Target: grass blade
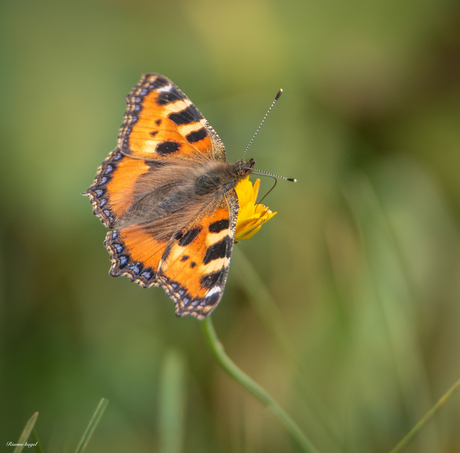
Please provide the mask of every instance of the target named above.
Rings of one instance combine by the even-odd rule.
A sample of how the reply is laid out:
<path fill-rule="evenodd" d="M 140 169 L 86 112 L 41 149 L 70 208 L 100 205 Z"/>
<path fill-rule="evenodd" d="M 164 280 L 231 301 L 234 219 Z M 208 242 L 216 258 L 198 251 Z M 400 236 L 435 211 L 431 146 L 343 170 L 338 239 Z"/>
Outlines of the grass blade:
<path fill-rule="evenodd" d="M 37 412 L 32 415 L 32 416 L 28 421 L 25 426 L 21 434 L 13 453 L 21 453 L 23 448 L 25 445 L 33 429 L 37 419 L 39 413 Z"/>
<path fill-rule="evenodd" d="M 437 402 L 424 416 L 404 438 L 392 449 L 390 453 L 400 453 L 413 439 L 434 416 L 448 401 L 452 399 L 455 394 L 460 388 L 460 380 L 458 380 Z"/>
<path fill-rule="evenodd" d="M 85 449 L 106 408 L 108 404 L 109 400 L 102 398 L 84 434 L 81 439 L 79 444 L 75 452 L 76 453 L 82 453 Z"/>
<path fill-rule="evenodd" d="M 185 384 L 185 365 L 183 357 L 177 351 L 172 350 L 167 353 L 163 363 L 160 385 L 159 400 L 160 405 L 159 422 L 159 453 L 180 453 L 182 450 L 184 426 Z"/>
<path fill-rule="evenodd" d="M 32 432 L 33 437 L 36 444 L 35 446 L 37 453 L 43 453 L 40 442 L 38 436 L 37 431 L 36 433 L 35 427 Z"/>

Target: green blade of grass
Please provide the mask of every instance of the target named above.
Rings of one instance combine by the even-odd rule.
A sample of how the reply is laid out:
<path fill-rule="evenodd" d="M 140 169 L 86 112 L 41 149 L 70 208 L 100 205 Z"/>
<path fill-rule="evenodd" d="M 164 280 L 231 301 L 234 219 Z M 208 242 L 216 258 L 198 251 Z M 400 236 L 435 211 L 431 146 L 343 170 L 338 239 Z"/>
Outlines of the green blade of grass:
<path fill-rule="evenodd" d="M 159 453 L 180 453 L 182 450 L 184 426 L 185 384 L 185 366 L 184 359 L 180 354 L 173 350 L 167 352 L 163 364 L 159 392 Z"/>
<path fill-rule="evenodd" d="M 43 453 L 43 451 L 41 447 L 40 441 L 39 440 L 38 435 L 35 428 L 34 428 L 32 432 L 33 437 L 36 444 L 35 448 L 36 448 L 37 453 Z"/>
<path fill-rule="evenodd" d="M 82 437 L 78 446 L 75 453 L 82 453 L 85 449 L 106 408 L 108 404 L 109 400 L 102 398 L 85 432 Z"/>
<path fill-rule="evenodd" d="M 359 233 L 365 266 L 363 276 L 369 283 L 369 298 L 367 302 L 370 310 L 374 311 L 375 324 L 372 332 L 381 334 L 385 342 L 384 350 L 388 353 L 388 363 L 387 378 L 391 378 L 394 396 L 396 391 L 401 394 L 404 411 L 410 416 L 415 413 L 419 413 L 433 404 L 428 377 L 424 363 L 422 348 L 417 328 L 417 320 L 419 305 L 417 294 L 413 289 L 410 271 L 400 243 L 401 239 L 391 217 L 391 204 L 385 203 L 385 192 L 381 189 L 378 193 L 376 183 L 366 173 L 356 172 L 343 187 L 343 195 L 352 215 Z M 430 453 L 440 449 L 439 434 L 435 422 L 425 429 L 423 439 L 417 439 L 417 452 L 422 453 Z M 390 391 L 387 397 L 392 398 Z"/>
<path fill-rule="evenodd" d="M 460 380 L 458 380 L 437 402 L 424 416 L 404 438 L 392 449 L 390 453 L 400 453 L 413 439 L 434 416 L 449 400 L 451 400 L 460 388 Z"/>
<path fill-rule="evenodd" d="M 17 443 L 18 444 L 15 448 L 13 452 L 14 453 L 21 453 L 23 449 L 24 445 L 27 441 L 33 429 L 37 419 L 39 413 L 37 412 L 32 415 L 32 416 L 28 421 L 25 426 L 21 434 Z"/>

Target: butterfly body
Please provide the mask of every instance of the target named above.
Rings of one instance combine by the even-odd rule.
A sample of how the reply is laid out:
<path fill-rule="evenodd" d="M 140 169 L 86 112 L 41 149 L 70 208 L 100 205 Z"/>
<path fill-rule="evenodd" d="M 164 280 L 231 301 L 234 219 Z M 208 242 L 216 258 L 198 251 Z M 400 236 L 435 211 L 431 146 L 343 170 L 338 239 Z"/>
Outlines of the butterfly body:
<path fill-rule="evenodd" d="M 123 214 L 115 220 L 113 226 L 118 229 L 141 223 L 150 224 L 151 230 L 159 240 L 167 240 L 175 233 L 186 227 L 203 213 L 210 211 L 214 208 L 219 199 L 235 187 L 238 182 L 249 174 L 255 161 L 240 161 L 233 164 L 227 162 L 213 161 L 198 162 L 187 160 L 153 166 L 154 170 L 142 175 L 136 183 L 133 202 Z"/>
<path fill-rule="evenodd" d="M 143 287 L 161 286 L 176 304 L 176 316 L 191 315 L 203 320 L 216 306 L 222 297 L 226 282 L 233 246 L 239 206 L 235 188 L 238 182 L 249 174 L 255 163 L 253 159 L 232 163 L 226 162 L 224 146 L 217 134 L 188 98 L 167 78 L 158 74 L 144 74 L 139 83 L 126 98 L 128 105 L 118 139 L 117 147 L 105 160 L 99 168 L 94 182 L 85 193 L 92 202 L 94 214 L 110 229 L 104 243 L 109 252 L 112 263 L 110 274 L 114 276 L 126 276 Z"/>

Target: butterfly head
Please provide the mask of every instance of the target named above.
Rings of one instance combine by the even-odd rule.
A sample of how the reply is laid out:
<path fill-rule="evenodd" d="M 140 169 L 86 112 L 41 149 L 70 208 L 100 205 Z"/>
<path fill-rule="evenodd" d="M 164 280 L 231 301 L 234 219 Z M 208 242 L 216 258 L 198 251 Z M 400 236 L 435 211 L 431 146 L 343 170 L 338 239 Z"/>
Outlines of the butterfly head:
<path fill-rule="evenodd" d="M 250 160 L 246 161 L 242 160 L 242 159 L 238 161 L 234 164 L 234 168 L 237 175 L 238 180 L 243 179 L 251 173 L 254 166 L 256 162 L 252 157 Z"/>

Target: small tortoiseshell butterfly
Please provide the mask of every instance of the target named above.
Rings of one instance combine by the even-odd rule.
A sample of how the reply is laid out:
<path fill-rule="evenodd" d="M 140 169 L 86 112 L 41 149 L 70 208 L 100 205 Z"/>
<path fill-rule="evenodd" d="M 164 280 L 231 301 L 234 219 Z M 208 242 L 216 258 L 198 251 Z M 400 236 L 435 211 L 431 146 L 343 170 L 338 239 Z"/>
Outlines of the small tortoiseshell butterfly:
<path fill-rule="evenodd" d="M 110 271 L 111 276 L 126 276 L 143 287 L 161 286 L 174 301 L 176 316 L 191 315 L 201 320 L 212 312 L 222 298 L 227 278 L 234 241 L 239 206 L 235 187 L 238 182 L 250 174 L 255 160 L 240 160 L 233 164 L 226 161 L 224 145 L 217 134 L 190 100 L 167 78 L 158 74 L 145 74 L 126 98 L 128 105 L 119 134 L 117 147 L 105 160 L 99 168 L 94 182 L 84 194 L 90 198 L 94 213 L 109 230 L 104 243 L 110 254 L 112 265 Z"/>

